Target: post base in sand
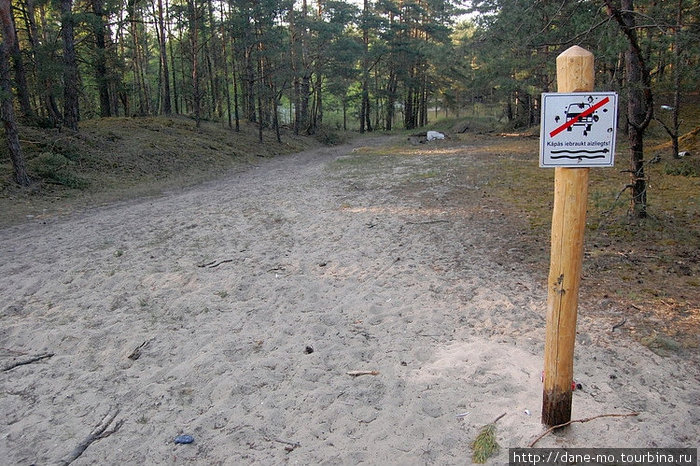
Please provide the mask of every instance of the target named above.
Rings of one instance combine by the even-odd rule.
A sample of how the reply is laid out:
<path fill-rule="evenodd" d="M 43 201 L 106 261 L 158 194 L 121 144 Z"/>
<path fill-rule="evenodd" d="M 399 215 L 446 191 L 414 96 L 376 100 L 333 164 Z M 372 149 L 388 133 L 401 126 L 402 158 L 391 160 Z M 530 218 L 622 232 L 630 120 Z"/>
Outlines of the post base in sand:
<path fill-rule="evenodd" d="M 571 420 L 572 393 L 570 390 L 563 392 L 556 389 L 543 392 L 542 423 L 551 426 L 559 425 L 567 422 Z"/>

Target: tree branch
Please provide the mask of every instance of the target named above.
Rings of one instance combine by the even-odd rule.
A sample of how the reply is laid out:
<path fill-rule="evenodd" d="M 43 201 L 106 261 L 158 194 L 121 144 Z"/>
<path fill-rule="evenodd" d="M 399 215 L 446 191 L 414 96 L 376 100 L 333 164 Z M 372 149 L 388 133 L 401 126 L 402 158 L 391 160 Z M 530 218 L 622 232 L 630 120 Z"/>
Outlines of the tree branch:
<path fill-rule="evenodd" d="M 2 370 L 3 372 L 11 370 L 19 366 L 26 365 L 54 356 L 54 353 L 42 353 L 42 354 L 25 359 L 13 362 L 3 367 Z"/>
<path fill-rule="evenodd" d="M 119 413 L 119 408 L 114 408 L 104 416 L 102 420 L 93 430 L 73 451 L 73 452 L 64 459 L 58 462 L 58 465 L 62 466 L 66 466 L 70 464 L 83 454 L 83 453 L 93 442 L 106 437 L 117 431 L 121 427 L 123 420 L 118 421 L 111 430 L 107 431 L 107 429 Z"/>
<path fill-rule="evenodd" d="M 602 212 L 603 217 L 607 217 L 614 210 L 617 204 L 623 193 L 629 189 L 633 189 L 635 185 L 629 184 L 625 186 L 624 186 L 622 190 L 617 194 L 612 203 L 612 206 L 608 209 Z"/>
<path fill-rule="evenodd" d="M 627 37 L 633 52 L 639 60 L 640 65 L 642 69 L 642 76 L 646 109 L 646 113 L 642 122 L 637 122 L 627 119 L 629 125 L 633 127 L 637 130 L 641 130 L 647 127 L 653 116 L 653 96 L 651 89 L 650 74 L 640 46 L 637 37 L 634 27 L 630 27 L 626 22 L 622 15 L 623 12 L 628 13 L 634 13 L 634 11 L 621 10 L 612 5 L 611 0 L 604 0 L 607 7 L 607 12 L 609 16 L 615 19 L 624 35 Z"/>
<path fill-rule="evenodd" d="M 579 38 L 584 37 L 591 33 L 598 28 L 603 25 L 609 22 L 611 19 L 610 17 L 606 17 L 598 23 L 592 26 L 587 30 L 565 41 L 557 43 L 553 43 L 541 44 L 548 46 L 562 46 L 578 41 Z"/>
<path fill-rule="evenodd" d="M 658 117 L 654 117 L 654 120 L 658 122 L 666 131 L 671 138 L 678 137 L 678 133 L 676 132 L 664 122 L 660 119 Z"/>
<path fill-rule="evenodd" d="M 569 425 L 573 423 L 582 423 L 586 422 L 600 418 L 609 417 L 626 417 L 637 416 L 641 413 L 637 412 L 632 413 L 622 414 L 604 414 L 582 419 L 572 420 L 568 421 L 568 422 L 551 427 L 533 441 L 532 441 L 528 447 L 531 448 L 541 439 L 556 429 L 564 427 Z"/>

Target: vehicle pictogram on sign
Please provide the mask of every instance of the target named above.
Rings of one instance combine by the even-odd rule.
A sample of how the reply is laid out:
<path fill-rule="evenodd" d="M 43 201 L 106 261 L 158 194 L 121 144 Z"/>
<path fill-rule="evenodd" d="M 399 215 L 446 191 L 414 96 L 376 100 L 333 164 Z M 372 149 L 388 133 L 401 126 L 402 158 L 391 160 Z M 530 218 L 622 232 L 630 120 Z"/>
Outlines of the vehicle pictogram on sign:
<path fill-rule="evenodd" d="M 540 160 L 540 167 L 554 167 L 558 166 L 573 167 L 610 166 L 614 165 L 614 153 L 617 111 L 617 95 L 613 93 L 544 93 L 542 97 L 542 110 Z"/>

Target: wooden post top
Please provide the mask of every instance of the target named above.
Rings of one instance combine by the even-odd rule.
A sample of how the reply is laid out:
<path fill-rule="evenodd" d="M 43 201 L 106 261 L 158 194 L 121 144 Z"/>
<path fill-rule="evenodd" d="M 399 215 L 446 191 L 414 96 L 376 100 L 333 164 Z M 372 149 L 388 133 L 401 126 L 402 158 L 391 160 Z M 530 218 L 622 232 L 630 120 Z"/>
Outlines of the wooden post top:
<path fill-rule="evenodd" d="M 591 52 L 578 46 L 573 46 L 560 54 L 556 59 L 557 71 L 557 82 L 558 92 L 563 93 L 592 91 L 594 84 L 594 57 Z"/>
<path fill-rule="evenodd" d="M 593 57 L 593 54 L 589 51 L 579 46 L 575 45 L 561 53 L 558 57 L 581 56 L 588 56 Z"/>

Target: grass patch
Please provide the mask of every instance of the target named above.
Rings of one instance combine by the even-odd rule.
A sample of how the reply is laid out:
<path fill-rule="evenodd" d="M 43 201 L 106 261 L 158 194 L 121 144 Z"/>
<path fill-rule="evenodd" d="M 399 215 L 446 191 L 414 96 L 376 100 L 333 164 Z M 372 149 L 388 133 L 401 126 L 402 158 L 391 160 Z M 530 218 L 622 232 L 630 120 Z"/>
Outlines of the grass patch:
<path fill-rule="evenodd" d="M 668 162 L 664 164 L 663 170 L 664 174 L 668 175 L 679 176 L 692 177 L 696 177 L 700 176 L 700 161 L 696 160 L 692 161 L 688 160 L 683 160 L 676 163 L 672 163 Z"/>
<path fill-rule="evenodd" d="M 429 171 L 421 173 L 415 173 L 409 176 L 409 181 L 415 181 L 426 180 L 438 177 L 439 173 L 435 170 L 429 170 Z"/>
<path fill-rule="evenodd" d="M 655 333 L 647 337 L 641 339 L 641 343 L 646 346 L 652 351 L 660 356 L 668 356 L 672 353 L 678 351 L 681 347 L 680 343 L 669 337 L 655 332 Z"/>

